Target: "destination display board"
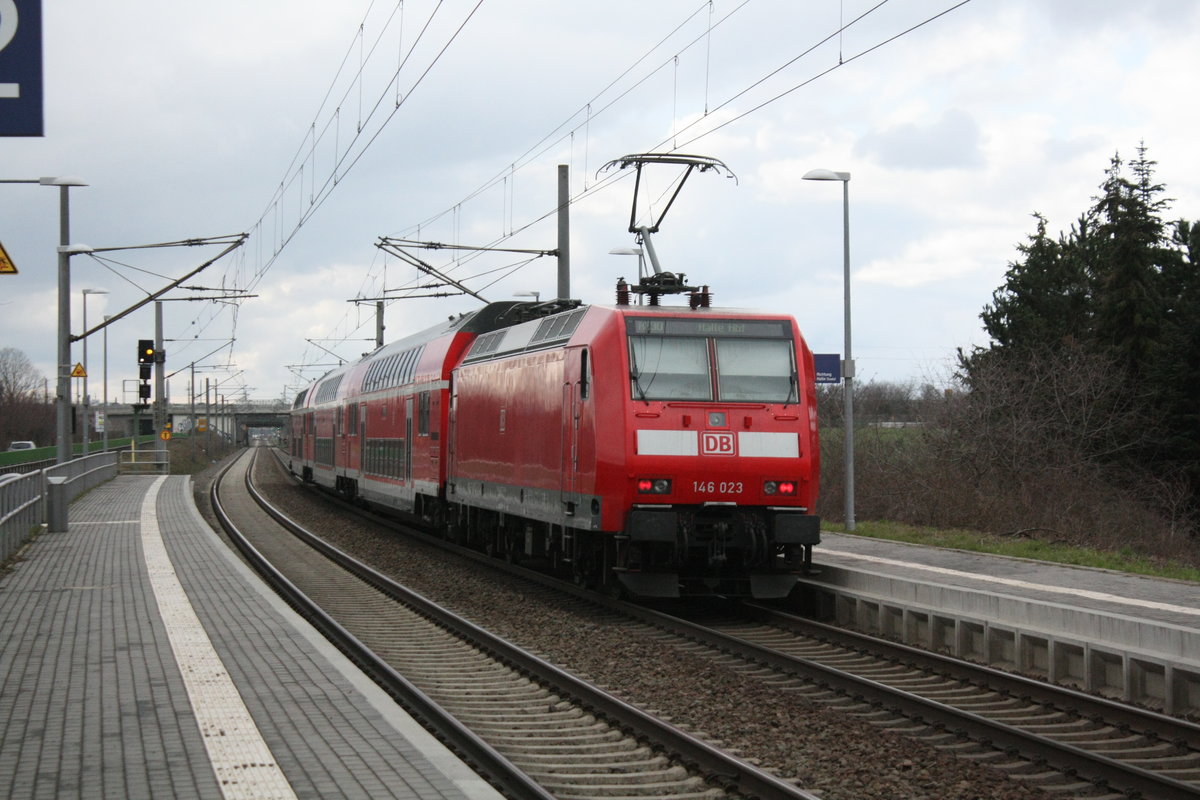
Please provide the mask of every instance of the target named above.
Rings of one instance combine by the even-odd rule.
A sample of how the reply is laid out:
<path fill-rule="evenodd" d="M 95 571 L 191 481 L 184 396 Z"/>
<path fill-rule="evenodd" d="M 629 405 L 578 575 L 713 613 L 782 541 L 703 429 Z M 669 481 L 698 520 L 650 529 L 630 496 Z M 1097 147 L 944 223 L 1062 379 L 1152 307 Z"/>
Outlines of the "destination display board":
<path fill-rule="evenodd" d="M 763 338 L 770 339 L 791 338 L 791 327 L 785 320 L 694 319 L 670 317 L 627 317 L 627 330 L 630 335 L 651 336 L 705 336 Z"/>

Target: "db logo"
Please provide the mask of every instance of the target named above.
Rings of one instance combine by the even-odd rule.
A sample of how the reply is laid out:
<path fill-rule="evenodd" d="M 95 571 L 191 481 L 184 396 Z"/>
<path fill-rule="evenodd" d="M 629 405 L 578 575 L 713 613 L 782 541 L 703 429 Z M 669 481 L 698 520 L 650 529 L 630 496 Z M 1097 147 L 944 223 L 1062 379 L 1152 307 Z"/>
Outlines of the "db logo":
<path fill-rule="evenodd" d="M 704 432 L 701 436 L 701 453 L 705 455 L 718 455 L 731 456 L 736 455 L 735 441 L 734 434 L 730 432 Z"/>

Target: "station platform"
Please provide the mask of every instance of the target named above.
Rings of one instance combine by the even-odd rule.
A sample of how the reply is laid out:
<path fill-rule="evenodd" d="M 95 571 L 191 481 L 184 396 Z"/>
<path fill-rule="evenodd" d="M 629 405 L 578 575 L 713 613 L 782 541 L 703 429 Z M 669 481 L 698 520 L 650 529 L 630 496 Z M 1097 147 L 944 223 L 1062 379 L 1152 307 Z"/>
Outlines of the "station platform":
<path fill-rule="evenodd" d="M 1200 583 L 1155 578 L 1105 570 L 888 541 L 825 531 L 813 555 L 815 573 L 803 580 L 817 615 L 910 644 L 1041 677 L 1181 715 L 1200 715 Z"/>
<path fill-rule="evenodd" d="M 71 504 L 67 532 L 39 534 L 0 576 L 0 796 L 14 799 L 52 797 L 107 798 L 446 798 L 500 798 L 499 794 L 421 727 L 261 582 L 212 531 L 193 504 L 190 478 L 179 476 L 119 476 Z"/>

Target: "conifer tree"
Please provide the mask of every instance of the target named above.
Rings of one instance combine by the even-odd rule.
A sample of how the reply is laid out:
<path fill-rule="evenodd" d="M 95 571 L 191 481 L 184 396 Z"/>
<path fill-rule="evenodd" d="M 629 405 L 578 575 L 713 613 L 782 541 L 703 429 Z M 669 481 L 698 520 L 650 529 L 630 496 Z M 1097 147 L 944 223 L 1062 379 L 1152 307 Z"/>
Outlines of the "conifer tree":
<path fill-rule="evenodd" d="M 1167 299 L 1158 356 L 1152 368 L 1147 371 L 1147 379 L 1154 388 L 1163 420 L 1163 437 L 1160 443 L 1160 459 L 1178 468 L 1188 480 L 1193 497 L 1200 503 L 1200 225 L 1180 220 L 1174 224 L 1173 248 L 1163 264 L 1163 283 Z"/>
<path fill-rule="evenodd" d="M 1003 283 L 980 315 L 992 344 L 960 357 L 960 375 L 969 391 L 1002 391 L 1011 381 L 987 381 L 988 374 L 1016 375 L 1040 363 L 1052 363 L 1069 370 L 1072 360 L 1104 366 L 1105 380 L 1118 382 L 1126 390 L 1115 402 L 1080 391 L 1068 399 L 1053 385 L 1043 390 L 1032 384 L 988 407 L 1023 406 L 1029 419 L 1039 419 L 1037 406 L 1051 415 L 1063 402 L 1093 404 L 1087 411 L 1090 420 L 1121 417 L 1121 425 L 1100 427 L 1106 438 L 1084 439 L 1094 458 L 1119 467 L 1131 481 L 1138 472 L 1169 482 L 1182 475 L 1190 487 L 1192 509 L 1200 515 L 1200 225 L 1181 220 L 1168 225 L 1163 218 L 1169 204 L 1143 144 L 1127 169 L 1118 153 L 1111 160 L 1097 198 L 1067 235 L 1051 240 L 1046 218 L 1036 213 L 1037 231 L 1018 247 L 1020 258 L 1010 264 Z"/>
<path fill-rule="evenodd" d="M 1055 241 L 1047 235 L 1047 219 L 1036 212 L 1037 231 L 1017 248 L 1024 259 L 1009 263 L 1004 286 L 993 292 L 993 303 L 985 308 L 981 315 L 985 329 L 997 347 L 1014 351 L 1033 351 L 1084 338 L 1087 324 L 1087 286 L 1084 272 L 1073 242 L 1064 238 Z"/>
<path fill-rule="evenodd" d="M 1128 367 L 1131 379 L 1138 379 L 1153 360 L 1160 335 L 1165 306 L 1162 291 L 1162 262 L 1165 256 L 1164 226 L 1160 215 L 1170 201 L 1159 197 L 1164 187 L 1153 183 L 1153 162 L 1147 160 L 1143 144 L 1133 165 L 1135 182 L 1123 177 L 1121 156 L 1114 155 L 1101 188 L 1103 193 L 1093 208 L 1096 225 L 1097 245 L 1090 265 L 1094 299 L 1094 320 L 1093 339 L 1101 348 L 1110 348 Z"/>

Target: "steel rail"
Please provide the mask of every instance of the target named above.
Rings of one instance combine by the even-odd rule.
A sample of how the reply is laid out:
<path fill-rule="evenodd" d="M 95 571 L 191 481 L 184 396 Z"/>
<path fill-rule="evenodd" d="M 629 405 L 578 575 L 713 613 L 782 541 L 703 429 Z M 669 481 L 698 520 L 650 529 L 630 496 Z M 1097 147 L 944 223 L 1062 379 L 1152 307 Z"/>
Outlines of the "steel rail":
<path fill-rule="evenodd" d="M 1058 685 L 889 640 L 811 620 L 757 603 L 742 601 L 738 609 L 752 620 L 852 649 L 868 649 L 885 657 L 985 685 L 992 690 L 1025 700 L 1060 707 L 1069 707 L 1081 717 L 1099 718 L 1112 725 L 1126 728 L 1200 752 L 1200 724 L 1180 718 Z"/>
<path fill-rule="evenodd" d="M 352 634 L 315 604 L 260 554 L 240 531 L 221 505 L 220 488 L 225 475 L 244 455 L 225 466 L 214 480 L 210 489 L 210 503 L 222 526 L 235 544 L 252 565 L 284 599 L 435 735 L 507 796 L 519 800 L 554 800 L 554 797 L 473 732 L 449 714 L 417 687 L 377 657 Z M 256 450 L 246 471 L 247 486 L 251 486 L 250 476 L 257 454 Z"/>
<path fill-rule="evenodd" d="M 505 563 L 406 526 L 414 536 L 500 570 L 518 573 L 525 578 L 720 651 L 797 676 L 821 686 L 896 711 L 904 716 L 958 732 L 988 746 L 1018 754 L 1025 759 L 1138 796 L 1168 800 L 1195 800 L 1200 790 L 1192 784 L 1037 734 L 826 665 L 775 651 L 655 610 L 604 596 L 547 575 Z M 1081 716 L 1099 718 L 1112 725 L 1142 731 L 1179 746 L 1200 749 L 1200 727 L 1190 722 L 957 659 L 794 617 L 797 625 L 816 627 L 828 635 L 856 639 L 865 649 L 889 651 L 891 657 L 926 660 L 933 669 L 1013 692 L 1013 696 L 1053 705 L 1078 704 Z M 356 512 L 386 525 L 396 522 L 357 508 Z M 741 603 L 760 617 L 771 610 L 759 604 Z"/>
<path fill-rule="evenodd" d="M 1011 751 L 1031 761 L 1045 763 L 1058 770 L 1117 789 L 1163 800 L 1195 800 L 1200 791 L 1195 785 L 1009 725 L 976 713 L 956 708 L 883 683 L 813 661 L 790 655 L 650 609 L 641 608 L 630 613 L 648 623 L 688 639 L 736 656 L 813 682 L 825 688 L 854 696 L 929 724 L 937 724 L 950 731 L 958 731 L 998 749 Z M 1137 711 L 1126 707 L 1124 713 Z"/>
<path fill-rule="evenodd" d="M 369 566 L 334 547 L 296 523 L 253 488 L 247 472 L 248 487 L 259 506 L 287 529 L 340 565 L 388 596 L 413 608 L 455 632 L 494 658 L 543 682 L 553 685 L 558 691 L 616 726 L 656 744 L 684 764 L 726 788 L 759 800 L 819 800 L 816 796 L 721 750 L 625 702 L 496 636 L 383 575 Z"/>

